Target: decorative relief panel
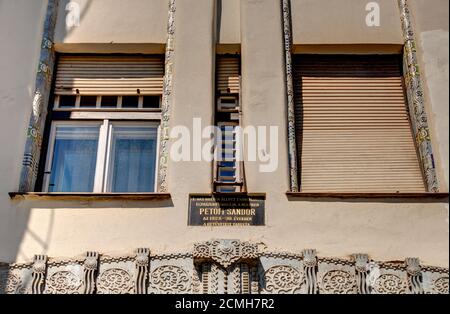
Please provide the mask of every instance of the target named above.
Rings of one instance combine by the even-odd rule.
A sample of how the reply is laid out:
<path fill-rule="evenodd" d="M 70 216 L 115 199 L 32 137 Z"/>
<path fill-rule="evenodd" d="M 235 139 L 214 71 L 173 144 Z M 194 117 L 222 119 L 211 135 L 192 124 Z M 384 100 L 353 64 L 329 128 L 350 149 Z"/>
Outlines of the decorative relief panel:
<path fill-rule="evenodd" d="M 304 279 L 302 271 L 296 269 L 291 266 L 283 265 L 275 266 L 268 269 L 264 274 L 265 290 L 267 293 L 286 294 L 291 294 L 299 292 L 301 286 Z"/>
<path fill-rule="evenodd" d="M 385 267 L 382 265 L 379 269 L 375 268 L 371 273 L 374 274 L 373 279 L 371 283 L 372 290 L 372 294 L 404 294 L 408 293 L 408 283 L 407 274 L 405 270 L 401 268 L 397 268 Z"/>
<path fill-rule="evenodd" d="M 97 294 L 130 294 L 134 293 L 134 275 L 135 267 L 133 257 L 126 257 L 124 258 L 109 258 L 104 260 L 100 260 L 99 273 L 96 282 Z"/>
<path fill-rule="evenodd" d="M 18 294 L 20 289 L 22 285 L 22 283 L 21 279 L 19 275 L 12 272 L 7 268 L 0 270 L 0 294 Z"/>
<path fill-rule="evenodd" d="M 182 268 L 177 266 L 171 265 L 164 265 L 166 266 L 161 266 L 152 271 L 150 276 L 151 286 L 154 293 L 161 294 L 165 294 L 186 293 L 190 292 L 190 279 L 188 273 Z"/>
<path fill-rule="evenodd" d="M 193 255 L 195 259 L 204 260 L 212 260 L 225 268 L 240 260 L 256 259 L 259 255 L 257 245 L 250 243 L 237 240 L 214 240 L 196 244 L 195 243 Z"/>
<path fill-rule="evenodd" d="M 449 294 L 449 274 L 448 269 L 436 268 L 432 267 L 422 268 L 423 287 L 424 293 L 429 294 Z"/>
<path fill-rule="evenodd" d="M 318 266 L 318 283 L 319 293 L 324 294 L 357 294 L 357 286 L 355 268 L 349 261 L 324 259 L 319 261 Z"/>
<path fill-rule="evenodd" d="M 448 294 L 449 274 L 447 269 L 420 265 L 418 258 L 407 258 L 404 263 L 371 262 L 367 254 L 354 254 L 351 259 L 324 258 L 316 257 L 316 250 L 306 250 L 301 254 L 279 253 L 267 251 L 259 252 L 255 244 L 233 240 L 215 240 L 196 244 L 193 251 L 179 254 L 150 255 L 150 249 L 141 248 L 136 250 L 133 255 L 118 257 L 102 256 L 95 252 L 89 252 L 82 258 L 60 261 L 40 255 L 36 256 L 33 264 L 0 265 L 0 294 L 24 294 L 35 293 L 58 294 L 139 294 L 144 293 L 167 294 L 198 293 L 215 294 L 227 293 L 236 294 L 310 294 L 314 293 L 327 294 L 406 294 L 411 293 Z"/>
<path fill-rule="evenodd" d="M 301 255 L 298 255 L 286 253 L 269 253 L 265 252 L 260 259 L 260 268 L 259 272 L 261 293 L 266 294 L 270 293 L 281 294 L 301 293 L 301 290 L 304 284 L 305 279 L 303 269 L 303 263 L 301 259 Z"/>
<path fill-rule="evenodd" d="M 194 275 L 194 266 L 191 254 L 180 254 L 178 255 L 167 255 L 152 257 L 150 261 L 150 269 L 148 293 L 161 294 L 191 293 L 192 289 L 192 278 Z"/>
<path fill-rule="evenodd" d="M 82 293 L 83 279 L 83 268 L 81 264 L 77 263 L 69 263 L 65 265 L 49 265 L 47 273 L 47 278 L 45 282 L 46 286 L 44 292 L 46 294 L 78 294 Z"/>
<path fill-rule="evenodd" d="M 26 294 L 31 292 L 32 274 L 32 264 L 23 264 L 21 265 L 15 265 L 10 267 L 0 268 L 0 294 Z"/>

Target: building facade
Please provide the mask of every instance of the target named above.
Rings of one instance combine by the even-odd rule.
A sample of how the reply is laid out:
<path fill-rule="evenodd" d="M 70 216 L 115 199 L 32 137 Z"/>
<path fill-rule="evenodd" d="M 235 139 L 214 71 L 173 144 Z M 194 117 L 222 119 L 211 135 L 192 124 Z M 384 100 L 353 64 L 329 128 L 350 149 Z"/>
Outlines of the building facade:
<path fill-rule="evenodd" d="M 448 158 L 448 1 L 442 0 L 94 0 L 1 0 L 0 5 L 0 40 L 3 54 L 0 63 L 0 144 L 0 293 L 448 293 Z"/>

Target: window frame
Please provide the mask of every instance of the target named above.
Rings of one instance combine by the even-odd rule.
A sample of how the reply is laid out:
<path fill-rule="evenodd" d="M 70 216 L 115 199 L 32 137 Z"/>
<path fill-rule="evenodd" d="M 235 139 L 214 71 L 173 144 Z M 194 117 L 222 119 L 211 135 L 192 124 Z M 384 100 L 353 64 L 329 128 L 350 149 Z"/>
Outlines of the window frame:
<path fill-rule="evenodd" d="M 151 128 L 156 128 L 156 141 L 155 164 L 155 174 L 153 192 L 157 192 L 157 178 L 159 162 L 159 153 L 160 137 L 161 123 L 154 121 L 126 121 L 103 120 L 108 122 L 106 126 L 107 130 L 107 141 L 105 149 L 105 160 L 103 168 L 102 183 L 102 193 L 111 193 L 112 187 L 112 164 L 113 135 L 113 130 L 114 126 L 123 126 L 132 127 L 143 126 Z M 141 193 L 139 192 L 128 192 L 131 193 Z"/>
<path fill-rule="evenodd" d="M 154 191 L 148 193 L 156 193 L 158 190 L 159 153 L 161 136 L 161 122 L 153 119 L 131 119 L 133 120 L 112 119 L 104 118 L 106 119 L 78 120 L 80 119 L 57 120 L 50 121 L 50 133 L 48 143 L 45 163 L 42 181 L 42 192 L 49 193 L 49 183 L 54 160 L 54 151 L 56 136 L 56 131 L 58 126 L 72 126 L 76 127 L 85 126 L 99 126 L 99 132 L 93 190 L 86 193 L 110 193 L 110 187 L 108 184 L 108 180 L 111 175 L 110 170 L 110 160 L 112 144 L 112 135 L 113 125 L 134 126 L 143 126 L 156 128 L 156 139 Z M 141 193 L 139 192 L 128 192 L 131 193 Z"/>

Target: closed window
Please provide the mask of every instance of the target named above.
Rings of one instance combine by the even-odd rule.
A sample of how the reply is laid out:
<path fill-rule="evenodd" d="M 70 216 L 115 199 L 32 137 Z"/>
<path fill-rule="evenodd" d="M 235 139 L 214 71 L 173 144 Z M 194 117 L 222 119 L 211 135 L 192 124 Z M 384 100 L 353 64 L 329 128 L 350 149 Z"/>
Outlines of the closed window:
<path fill-rule="evenodd" d="M 150 192 L 154 190 L 157 146 L 157 128 L 144 125 L 129 125 L 123 124 L 121 125 L 112 125 L 111 134 L 111 139 L 109 155 L 110 166 L 109 169 L 109 190 L 112 192 Z"/>
<path fill-rule="evenodd" d="M 51 155 L 52 160 L 49 166 L 49 177 L 47 186 L 49 192 L 92 192 L 94 185 L 99 137 L 99 125 L 67 124 L 56 124 L 54 125 Z"/>
<path fill-rule="evenodd" d="M 108 120 L 100 122 L 53 122 L 45 178 L 44 182 L 48 192 L 119 192 L 123 193 L 134 192 L 155 192 L 156 165 L 158 144 L 158 124 L 150 122 L 115 122 Z"/>
<path fill-rule="evenodd" d="M 122 193 L 153 192 L 157 191 L 156 184 L 159 132 L 161 113 L 160 107 L 164 72 L 163 58 L 158 56 L 105 56 L 61 55 L 57 66 L 52 111 L 52 120 L 49 125 L 49 138 L 43 152 L 46 156 L 46 162 L 42 174 L 42 190 L 50 192 L 97 193 L 107 192 Z"/>

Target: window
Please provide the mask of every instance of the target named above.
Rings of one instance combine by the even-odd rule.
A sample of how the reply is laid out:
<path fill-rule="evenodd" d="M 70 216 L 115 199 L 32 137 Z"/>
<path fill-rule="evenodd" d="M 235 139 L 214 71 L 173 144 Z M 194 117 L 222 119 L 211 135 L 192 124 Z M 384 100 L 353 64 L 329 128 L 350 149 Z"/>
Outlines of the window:
<path fill-rule="evenodd" d="M 49 126 L 50 134 L 46 151 L 46 162 L 42 174 L 42 190 L 50 192 L 99 193 L 105 192 L 124 193 L 153 192 L 157 191 L 156 184 L 159 137 L 159 128 L 161 117 L 160 105 L 161 99 L 164 67 L 163 58 L 152 56 L 83 56 L 61 55 L 57 67 L 52 119 Z"/>
<path fill-rule="evenodd" d="M 77 123 L 57 121 L 53 123 L 51 134 L 45 174 L 44 185 L 48 192 L 155 192 L 156 165 L 158 142 L 158 124 L 150 122 L 114 122 L 106 119 L 102 122 L 81 122 Z"/>
<path fill-rule="evenodd" d="M 301 192 L 424 192 L 425 188 L 413 139 L 404 91 L 400 56 L 393 55 L 361 56 L 338 55 L 340 56 L 299 55 L 294 60 L 294 79 L 298 151 L 300 165 L 299 169 Z"/>
<path fill-rule="evenodd" d="M 94 182 L 96 167 L 99 133 L 99 126 L 95 125 L 55 124 L 52 136 L 53 137 L 51 154 L 52 156 L 52 161 L 49 165 L 49 181 L 47 185 L 49 192 L 88 192 L 93 191 Z"/>
<path fill-rule="evenodd" d="M 156 157 L 157 147 L 157 128 L 144 125 L 138 126 L 123 125 L 112 125 L 110 150 L 108 159 L 110 164 L 108 176 L 109 180 L 108 189 L 112 192 L 150 192 L 154 190 L 155 182 Z"/>
<path fill-rule="evenodd" d="M 240 60 L 239 56 L 233 55 L 218 55 L 217 60 L 216 109 L 215 122 L 221 131 L 221 137 L 217 139 L 216 147 L 218 151 L 219 160 L 215 160 L 214 171 L 215 169 L 214 184 L 215 192 L 243 192 L 245 187 L 244 183 L 242 162 L 236 159 L 236 129 L 240 124 L 240 102 L 239 98 L 240 90 Z"/>

